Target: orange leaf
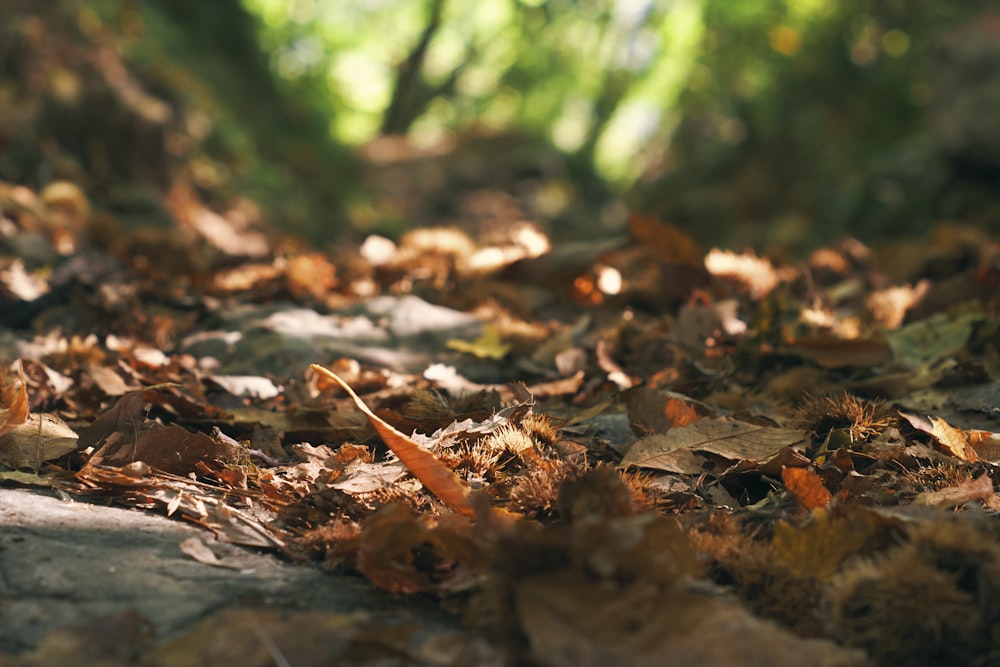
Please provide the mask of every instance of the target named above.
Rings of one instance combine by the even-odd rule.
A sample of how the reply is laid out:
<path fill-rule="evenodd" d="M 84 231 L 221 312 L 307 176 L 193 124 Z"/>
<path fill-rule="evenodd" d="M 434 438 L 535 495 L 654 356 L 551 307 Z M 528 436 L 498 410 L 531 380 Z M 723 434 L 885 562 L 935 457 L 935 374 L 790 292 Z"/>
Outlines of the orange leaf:
<path fill-rule="evenodd" d="M 832 498 L 831 493 L 827 490 L 819 476 L 813 471 L 807 468 L 783 467 L 781 472 L 782 482 L 786 490 L 796 498 L 800 504 L 809 510 L 826 507 Z"/>
<path fill-rule="evenodd" d="M 972 429 L 965 431 L 969 443 L 976 452 L 980 459 L 992 462 L 1000 461 L 1000 433 L 996 433 L 988 431 Z"/>
<path fill-rule="evenodd" d="M 943 419 L 932 417 L 930 419 L 933 426 L 932 434 L 937 440 L 944 452 L 965 461 L 974 462 L 979 460 L 976 450 L 972 448 L 964 431 L 951 425 Z"/>
<path fill-rule="evenodd" d="M 311 364 L 311 370 L 335 382 L 348 393 L 358 407 L 367 417 L 386 445 L 400 460 L 417 480 L 448 506 L 467 516 L 474 516 L 475 512 L 469 501 L 470 489 L 458 476 L 454 471 L 418 445 L 411 439 L 377 416 L 351 388 L 348 384 L 333 372 L 316 364 Z"/>
<path fill-rule="evenodd" d="M 9 433 L 25 422 L 28 416 L 28 404 L 23 371 L 19 362 L 17 375 L 12 375 L 5 371 L 0 376 L 0 413 L 0 435 Z"/>
<path fill-rule="evenodd" d="M 667 419 L 675 427 L 683 427 L 700 420 L 701 417 L 692 406 L 685 402 L 674 398 L 668 398 L 664 407 L 664 413 Z"/>

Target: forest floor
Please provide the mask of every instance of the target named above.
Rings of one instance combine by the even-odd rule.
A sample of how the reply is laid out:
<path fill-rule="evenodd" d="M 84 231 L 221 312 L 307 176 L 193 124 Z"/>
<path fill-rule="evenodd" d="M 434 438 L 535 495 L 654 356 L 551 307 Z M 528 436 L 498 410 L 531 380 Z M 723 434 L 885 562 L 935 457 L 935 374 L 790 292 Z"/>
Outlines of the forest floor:
<path fill-rule="evenodd" d="M 168 199 L 176 227 L 93 234 L 87 199 L 77 187 L 61 182 L 41 191 L 4 184 L 0 199 L 6 225 L 0 285 L 0 346 L 12 363 L 4 377 L 0 418 L 0 586 L 1 665 L 107 665 L 510 664 L 571 665 L 994 664 L 1000 574 L 997 308 L 998 244 L 977 229 L 940 228 L 931 243 L 911 241 L 881 252 L 848 240 L 795 263 L 697 246 L 680 228 L 632 215 L 627 233 L 611 241 L 550 244 L 545 228 L 518 219 L 467 232 L 454 227 L 414 229 L 395 242 L 379 237 L 322 250 L 246 226 L 239 210 L 214 213 L 182 189 Z"/>
<path fill-rule="evenodd" d="M 1000 242 L 981 228 L 944 224 L 927 236 L 871 246 L 849 238 L 802 257 L 729 248 L 713 232 L 742 222 L 711 213 L 700 231 L 628 212 L 597 182 L 575 183 L 567 158 L 537 139 L 502 134 L 423 151 L 388 137 L 354 153 L 280 130 L 306 127 L 294 105 L 256 116 L 199 75 L 213 72 L 194 50 L 181 49 L 185 62 L 135 48 L 156 40 L 125 13 L 105 26 L 92 11 L 14 2 L 0 25 L 0 56 L 11 74 L 0 86 L 0 403 L 0 667 L 257 665 L 706 665 L 1000 665 L 1000 427 Z M 704 199 L 753 203 L 770 172 L 751 159 L 746 178 L 694 193 L 687 211 L 712 211 Z M 816 228 L 808 215 L 759 218 L 799 240 Z M 271 103 L 238 58 L 233 76 L 259 112 Z M 325 225 L 400 232 L 341 239 Z M 994 206 L 991 191 L 965 208 L 987 221 Z M 310 242 L 278 227 L 279 221 L 314 233 Z M 737 204 L 733 218 L 761 209 Z M 798 199 L 828 201 L 799 189 Z"/>

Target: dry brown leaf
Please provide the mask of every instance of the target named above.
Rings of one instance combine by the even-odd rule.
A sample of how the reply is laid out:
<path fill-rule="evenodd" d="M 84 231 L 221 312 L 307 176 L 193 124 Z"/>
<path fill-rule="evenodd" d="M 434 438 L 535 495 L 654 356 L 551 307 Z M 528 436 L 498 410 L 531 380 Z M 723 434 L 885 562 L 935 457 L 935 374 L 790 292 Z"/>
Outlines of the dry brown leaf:
<path fill-rule="evenodd" d="M 629 390 L 623 394 L 625 400 L 629 421 L 633 431 L 640 435 L 646 435 L 654 433 L 664 433 L 675 427 L 687 426 L 711 414 L 711 408 L 685 396 L 674 392 L 653 390 L 646 387 L 639 387 Z"/>
<path fill-rule="evenodd" d="M 828 640 L 802 639 L 773 623 L 758 619 L 738 604 L 695 593 L 648 585 L 642 582 L 622 587 L 596 585 L 592 579 L 580 573 L 568 571 L 535 575 L 517 583 L 514 592 L 518 625 L 529 641 L 533 664 L 549 667 L 652 667 L 683 664 L 692 667 L 743 667 L 750 664 L 782 667 L 805 664 L 829 667 L 857 667 L 868 664 L 861 651 L 842 648 Z"/>
<path fill-rule="evenodd" d="M 228 569 L 241 570 L 239 566 L 223 561 L 211 549 L 207 544 L 198 537 L 194 536 L 182 541 L 179 545 L 181 551 L 196 561 L 202 564 Z"/>
<path fill-rule="evenodd" d="M 123 434 L 122 438 L 111 439 L 93 454 L 90 462 L 94 465 L 121 467 L 139 460 L 158 470 L 178 475 L 187 475 L 195 471 L 198 464 L 234 460 L 237 453 L 233 446 L 217 441 L 205 434 L 190 432 L 175 424 L 165 426 L 151 422 L 142 426 L 138 432 Z"/>
<path fill-rule="evenodd" d="M 357 550 L 358 569 L 378 587 L 395 593 L 440 592 L 456 592 L 477 587 L 490 557 L 473 539 L 468 520 L 453 514 L 448 515 L 440 521 L 416 516 L 404 505 L 396 504 L 385 508 L 368 519 L 362 527 Z"/>
<path fill-rule="evenodd" d="M 875 366 L 892 360 L 892 350 L 886 341 L 877 339 L 857 339 L 851 340 L 829 339 L 799 339 L 788 344 L 782 351 L 795 354 L 824 368 L 838 368 L 852 366 Z"/>
<path fill-rule="evenodd" d="M 899 411 L 900 415 L 916 429 L 932 436 L 938 445 L 938 449 L 947 454 L 969 462 L 975 462 L 981 460 L 976 450 L 970 442 L 966 432 L 951 425 L 942 418 L 930 417 L 928 422 L 919 416 Z"/>
<path fill-rule="evenodd" d="M 633 238 L 638 244 L 651 251 L 656 258 L 665 264 L 677 264 L 701 269 L 703 258 L 702 251 L 688 234 L 676 226 L 664 223 L 652 217 L 634 213 L 629 216 L 628 224 L 630 232 Z"/>
<path fill-rule="evenodd" d="M 770 427 L 723 419 L 704 419 L 685 427 L 675 428 L 665 433 L 640 440 L 627 452 L 620 465 L 658 469 L 676 472 L 690 472 L 687 467 L 679 468 L 690 462 L 690 452 L 707 452 L 735 462 L 746 461 L 756 463 L 766 463 L 784 448 L 804 444 L 808 438 L 807 431 Z"/>
<path fill-rule="evenodd" d="M 974 462 L 980 460 L 977 454 L 970 444 L 964 431 L 948 424 L 944 419 L 932 417 L 930 419 L 933 426 L 932 435 L 936 438 L 944 452 L 968 462 Z"/>
<path fill-rule="evenodd" d="M 24 422 L 0 437 L 0 462 L 14 469 L 30 469 L 37 472 L 44 462 L 56 459 L 77 449 L 78 435 L 56 416 L 49 414 L 30 413 Z"/>
<path fill-rule="evenodd" d="M 969 443 L 975 451 L 980 459 L 992 462 L 1000 461 L 1000 433 L 974 429 L 965 432 Z"/>
<path fill-rule="evenodd" d="M 419 480 L 426 488 L 448 506 L 468 516 L 473 516 L 475 513 L 469 502 L 470 489 L 458 476 L 454 471 L 418 445 L 410 438 L 397 430 L 375 414 L 353 390 L 349 385 L 333 372 L 314 363 L 311 367 L 313 371 L 334 381 L 352 398 L 356 405 L 367 417 L 386 445 L 403 463 L 415 478 Z"/>
<path fill-rule="evenodd" d="M 934 507 L 957 507 L 973 501 L 987 500 L 993 497 L 994 493 L 993 483 L 989 475 L 985 473 L 977 478 L 967 480 L 959 485 L 920 494 L 912 500 L 914 505 Z"/>

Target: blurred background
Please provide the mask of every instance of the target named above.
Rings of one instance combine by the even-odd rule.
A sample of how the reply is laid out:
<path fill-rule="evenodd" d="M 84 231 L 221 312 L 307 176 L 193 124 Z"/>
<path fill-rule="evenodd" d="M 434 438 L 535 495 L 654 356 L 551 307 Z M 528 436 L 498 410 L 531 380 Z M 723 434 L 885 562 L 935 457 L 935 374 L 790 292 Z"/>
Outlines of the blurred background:
<path fill-rule="evenodd" d="M 942 222 L 1000 229 L 1000 10 L 995 3 L 888 0 L 366 0 L 0 0 L 0 181 L 41 189 L 53 182 L 76 182 L 95 206 L 121 227 L 170 225 L 171 201 L 191 196 L 220 211 L 243 210 L 247 219 L 323 243 L 377 233 L 393 237 L 417 225 L 454 225 L 479 233 L 527 219 L 543 227 L 554 240 L 598 239 L 623 234 L 629 211 L 651 215 L 679 226 L 702 243 L 794 255 L 850 235 L 869 243 L 923 234 Z"/>

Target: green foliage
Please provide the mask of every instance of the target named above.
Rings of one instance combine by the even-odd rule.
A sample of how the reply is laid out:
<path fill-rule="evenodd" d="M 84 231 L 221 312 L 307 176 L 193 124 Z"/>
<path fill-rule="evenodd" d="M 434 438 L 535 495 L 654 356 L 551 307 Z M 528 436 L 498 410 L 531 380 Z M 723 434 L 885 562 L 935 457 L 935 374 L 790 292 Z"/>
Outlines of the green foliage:
<path fill-rule="evenodd" d="M 700 3 L 696 0 L 680 0 L 672 3 L 590 0 L 484 0 L 475 4 L 429 0 L 419 3 L 390 0 L 366 7 L 346 0 L 328 2 L 276 0 L 244 0 L 262 18 L 264 43 L 272 52 L 272 67 L 289 80 L 325 72 L 332 92 L 327 102 L 336 112 L 333 135 L 348 143 L 364 142 L 382 131 L 409 132 L 419 141 L 432 141 L 444 132 L 517 127 L 547 137 L 561 149 L 595 159 L 609 177 L 626 182 L 639 174 L 635 160 L 640 144 L 658 128 L 685 80 L 700 33 Z"/>
<path fill-rule="evenodd" d="M 869 1 L 839 4 L 826 2 L 744 3 L 706 0 L 704 16 L 707 36 L 679 105 L 684 119 L 663 155 L 658 177 L 635 192 L 634 205 L 691 225 L 702 240 L 712 239 L 728 229 L 730 242 L 741 244 L 777 243 L 794 246 L 814 246 L 847 232 L 868 238 L 895 230 L 925 229 L 938 214 L 931 201 L 940 191 L 943 166 L 929 133 L 928 116 L 938 32 L 969 10 L 940 4 Z"/>
<path fill-rule="evenodd" d="M 742 225 L 748 232 L 734 242 L 759 241 L 762 227 L 771 243 L 816 245 L 844 232 L 924 228 L 939 214 L 930 203 L 942 184 L 944 170 L 927 127 L 935 53 L 942 29 L 975 9 L 938 2 L 795 0 L 673 0 L 484 0 L 474 3 L 439 0 L 358 3 L 347 0 L 243 0 L 262 19 L 264 44 L 272 53 L 272 66 L 290 85 L 322 79 L 327 84 L 310 87 L 313 101 L 334 111 L 331 129 L 336 139 L 354 145 L 384 133 L 407 133 L 416 143 L 430 143 L 448 133 L 512 129 L 545 138 L 622 189 L 637 183 L 631 205 L 693 226 L 702 239 L 716 239 L 721 229 Z"/>
<path fill-rule="evenodd" d="M 295 79 L 275 79 L 258 39 L 257 19 L 243 9 L 240 0 L 153 0 L 136 4 L 122 0 L 104 0 L 79 7 L 82 18 L 115 34 L 116 45 L 147 86 L 172 105 L 187 138 L 178 155 L 194 173 L 194 182 L 217 200 L 246 195 L 261 204 L 273 223 L 316 237 L 329 238 L 342 224 L 342 209 L 355 184 L 354 157 L 330 138 L 329 120 L 333 112 L 325 98 L 325 79 L 306 73 Z"/>

